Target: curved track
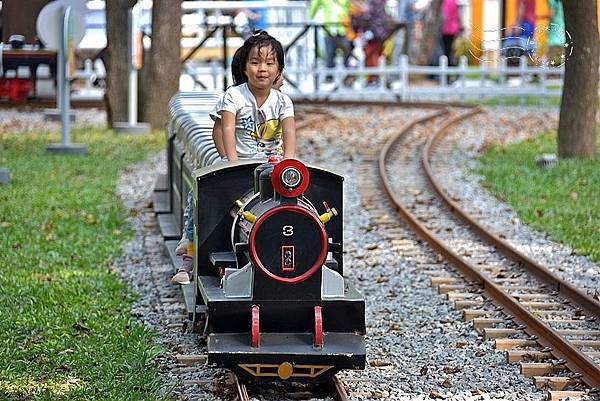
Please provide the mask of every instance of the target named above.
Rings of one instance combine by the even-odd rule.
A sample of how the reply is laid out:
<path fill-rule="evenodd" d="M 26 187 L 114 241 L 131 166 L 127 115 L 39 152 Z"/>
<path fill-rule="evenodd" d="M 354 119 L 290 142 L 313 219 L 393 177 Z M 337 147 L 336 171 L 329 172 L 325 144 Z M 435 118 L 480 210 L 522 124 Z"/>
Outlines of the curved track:
<path fill-rule="evenodd" d="M 476 108 L 468 110 L 446 110 L 413 122 L 402 129 L 385 144 L 378 158 L 379 174 L 386 192 L 401 216 L 419 236 L 478 287 L 485 297 L 497 306 L 492 306 L 475 291 L 470 294 L 455 295 L 457 308 L 483 307 L 470 312 L 474 315 L 486 316 L 502 310 L 513 323 L 511 329 L 496 329 L 508 336 L 530 335 L 526 338 L 509 339 L 515 344 L 528 345 L 536 342 L 542 346 L 544 354 L 549 352 L 557 359 L 547 370 L 554 372 L 562 371 L 563 364 L 576 374 L 562 381 L 572 385 L 580 380 L 592 388 L 600 387 L 600 367 L 592 358 L 598 358 L 597 352 L 588 350 L 598 348 L 598 341 L 583 339 L 600 335 L 600 326 L 595 322 L 600 315 L 600 303 L 573 286 L 560 279 L 539 263 L 514 249 L 497 235 L 488 231 L 461 209 L 459 204 L 453 201 L 436 178 L 430 162 L 436 149 L 450 128 L 480 111 Z M 419 133 L 418 126 L 432 123 L 433 119 L 443 119 L 430 135 Z M 413 177 L 404 180 L 400 186 L 395 182 L 401 173 Z M 465 243 L 477 245 L 468 249 L 460 248 Z M 570 325 L 569 328 L 556 329 L 557 325 Z M 454 279 L 449 278 L 446 283 L 455 283 Z M 488 333 L 494 333 L 494 328 L 488 328 Z M 450 211 L 461 220 L 451 216 Z"/>

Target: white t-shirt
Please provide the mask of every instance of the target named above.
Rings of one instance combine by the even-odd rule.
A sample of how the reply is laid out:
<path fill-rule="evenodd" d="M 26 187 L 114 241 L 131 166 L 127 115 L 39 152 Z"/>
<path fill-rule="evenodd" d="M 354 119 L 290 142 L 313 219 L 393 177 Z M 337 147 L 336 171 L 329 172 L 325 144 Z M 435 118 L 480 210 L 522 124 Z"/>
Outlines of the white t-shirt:
<path fill-rule="evenodd" d="M 259 108 L 256 104 L 256 100 L 246 83 L 241 85 L 228 88 L 224 95 L 223 100 L 222 110 L 231 112 L 236 116 L 235 124 L 236 149 L 239 158 L 262 158 L 274 154 L 282 154 L 282 121 L 286 118 L 294 116 L 293 104 L 290 97 L 272 88 L 263 105 Z"/>
<path fill-rule="evenodd" d="M 215 105 L 209 114 L 210 117 L 215 123 L 217 119 L 222 119 L 223 103 L 225 93 L 223 93 L 219 98 L 216 103 Z"/>

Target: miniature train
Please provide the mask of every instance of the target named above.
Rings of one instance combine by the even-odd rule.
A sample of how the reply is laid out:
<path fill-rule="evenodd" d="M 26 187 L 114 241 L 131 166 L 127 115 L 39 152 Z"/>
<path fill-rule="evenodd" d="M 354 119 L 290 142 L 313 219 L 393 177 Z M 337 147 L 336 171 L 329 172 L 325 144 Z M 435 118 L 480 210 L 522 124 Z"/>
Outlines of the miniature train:
<path fill-rule="evenodd" d="M 167 244 L 172 255 L 177 236 L 181 233 L 184 203 L 188 189 L 193 191 L 194 229 L 194 271 L 192 283 L 184 288 L 189 314 L 197 329 L 203 331 L 207 339 L 208 365 L 232 370 L 243 380 L 325 382 L 341 369 L 364 369 L 366 357 L 365 344 L 365 305 L 363 296 L 344 278 L 343 251 L 343 177 L 318 167 L 309 167 L 295 159 L 250 160 L 213 164 L 218 157 L 211 138 L 212 122 L 207 115 L 218 96 L 213 93 L 179 93 L 170 103 L 171 118 L 168 129 L 168 177 L 163 196 L 163 213 L 158 216 L 165 237 L 171 236 Z"/>

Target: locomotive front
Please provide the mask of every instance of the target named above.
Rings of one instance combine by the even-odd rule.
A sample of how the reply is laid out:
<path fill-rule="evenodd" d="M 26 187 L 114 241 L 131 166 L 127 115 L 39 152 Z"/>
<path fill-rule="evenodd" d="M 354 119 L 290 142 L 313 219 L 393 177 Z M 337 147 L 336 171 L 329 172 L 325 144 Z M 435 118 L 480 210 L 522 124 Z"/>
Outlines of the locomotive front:
<path fill-rule="evenodd" d="M 327 206 L 324 214 L 319 216 L 314 206 L 305 198 L 301 196 L 309 186 L 310 178 L 308 169 L 298 160 L 289 159 L 274 165 L 270 163 L 257 168 L 255 175 L 255 195 L 245 204 L 238 203 L 239 209 L 237 213 L 240 217 L 234 227 L 238 228 L 240 240 L 248 245 L 249 258 L 253 266 L 265 275 L 266 279 L 282 284 L 298 284 L 310 278 L 325 264 L 329 246 L 327 232 L 324 224 L 338 213 Z M 285 285 L 276 288 L 286 288 Z"/>
<path fill-rule="evenodd" d="M 364 325 L 364 299 L 343 277 L 341 201 L 341 177 L 317 168 L 308 169 L 300 160 L 272 160 L 253 169 L 252 180 L 253 188 L 234 201 L 227 214 L 231 221 L 229 239 L 233 252 L 210 252 L 209 259 L 219 277 L 197 276 L 197 293 L 203 305 L 209 364 L 234 370 L 242 379 L 269 380 L 324 381 L 341 369 L 363 369 L 365 364 Z M 329 201 L 341 203 L 336 207 L 329 207 Z M 198 195 L 204 188 L 199 184 Z"/>

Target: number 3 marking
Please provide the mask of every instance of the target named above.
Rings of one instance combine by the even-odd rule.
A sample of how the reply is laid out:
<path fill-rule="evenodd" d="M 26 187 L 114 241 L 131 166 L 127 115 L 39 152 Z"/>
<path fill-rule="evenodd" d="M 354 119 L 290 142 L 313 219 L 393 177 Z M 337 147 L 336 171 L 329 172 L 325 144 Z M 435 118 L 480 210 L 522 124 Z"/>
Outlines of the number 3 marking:
<path fill-rule="evenodd" d="M 293 236 L 293 233 L 294 227 L 290 225 L 287 225 L 282 227 L 283 235 L 286 236 Z"/>

